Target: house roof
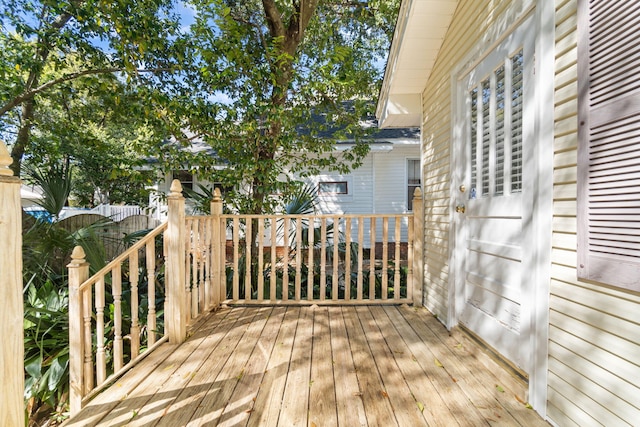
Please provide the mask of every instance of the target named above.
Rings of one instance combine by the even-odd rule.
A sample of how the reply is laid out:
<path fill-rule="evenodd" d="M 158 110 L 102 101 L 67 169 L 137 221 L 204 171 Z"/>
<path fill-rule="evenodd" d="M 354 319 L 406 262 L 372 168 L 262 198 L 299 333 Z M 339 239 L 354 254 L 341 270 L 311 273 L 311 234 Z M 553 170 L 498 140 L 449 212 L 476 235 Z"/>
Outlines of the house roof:
<path fill-rule="evenodd" d="M 421 126 L 421 94 L 428 80 L 459 0 L 402 0 L 394 34 L 388 57 L 384 78 L 376 110 L 376 114 L 381 128 L 396 128 Z"/>

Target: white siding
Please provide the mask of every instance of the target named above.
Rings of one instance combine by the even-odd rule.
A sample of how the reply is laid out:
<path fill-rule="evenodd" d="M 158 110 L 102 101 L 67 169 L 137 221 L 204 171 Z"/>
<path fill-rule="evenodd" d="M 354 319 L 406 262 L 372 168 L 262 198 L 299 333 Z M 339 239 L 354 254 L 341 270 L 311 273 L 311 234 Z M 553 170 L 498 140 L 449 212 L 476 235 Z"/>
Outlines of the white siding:
<path fill-rule="evenodd" d="M 347 181 L 349 185 L 349 195 L 320 195 L 320 213 L 330 214 L 335 213 L 360 214 L 369 214 L 406 213 L 407 175 L 406 167 L 407 159 L 419 159 L 420 151 L 419 144 L 394 145 L 393 150 L 386 152 L 371 151 L 365 159 L 362 166 L 347 175 L 343 175 L 335 173 L 322 173 L 309 180 L 315 187 L 320 181 Z M 403 221 L 401 232 L 401 241 L 407 241 L 407 221 Z M 382 225 L 379 220 L 376 225 L 378 241 L 382 240 Z M 365 247 L 369 247 L 369 237 L 367 229 L 365 235 Z M 353 233 L 358 232 L 354 225 Z"/>
<path fill-rule="evenodd" d="M 511 3 L 507 0 L 496 1 L 484 0 L 461 0 L 455 13 L 450 27 L 446 35 L 431 76 L 422 94 L 423 106 L 422 140 L 423 190 L 425 221 L 425 278 L 424 303 L 426 307 L 446 323 L 448 318 L 450 233 L 451 161 L 452 110 L 451 101 L 452 91 L 451 82 L 453 70 L 474 54 L 478 54 L 487 49 L 496 38 L 495 29 L 503 28 L 513 22 L 502 15 Z M 484 39 L 485 45 L 478 42 Z"/>
<path fill-rule="evenodd" d="M 577 281 L 576 255 L 577 105 L 577 47 L 576 18 L 577 0 L 556 0 L 556 60 L 555 105 L 554 184 L 554 204 L 551 293 L 550 298 L 550 325 L 548 399 L 547 415 L 557 425 L 594 425 L 620 426 L 637 425 L 640 418 L 640 294 Z"/>
<path fill-rule="evenodd" d="M 349 194 L 345 195 L 340 194 L 334 195 L 319 195 L 319 213 L 329 214 L 338 213 L 371 213 L 373 209 L 373 162 L 370 155 L 365 158 L 361 167 L 345 175 L 334 172 L 325 172 L 311 178 L 308 180 L 316 189 L 319 182 L 328 181 L 347 181 Z"/>

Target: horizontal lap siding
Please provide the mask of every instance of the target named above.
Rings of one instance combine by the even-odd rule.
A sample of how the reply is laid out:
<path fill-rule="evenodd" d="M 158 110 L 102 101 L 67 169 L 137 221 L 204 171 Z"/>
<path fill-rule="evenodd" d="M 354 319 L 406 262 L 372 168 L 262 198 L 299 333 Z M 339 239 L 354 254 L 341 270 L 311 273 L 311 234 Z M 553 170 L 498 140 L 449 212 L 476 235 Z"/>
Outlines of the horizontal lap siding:
<path fill-rule="evenodd" d="M 452 111 L 451 98 L 452 94 L 451 73 L 478 45 L 478 34 L 483 34 L 489 26 L 496 25 L 500 16 L 509 5 L 510 1 L 464 0 L 459 2 L 458 6 L 427 85 L 422 94 L 424 116 L 422 127 L 423 140 L 422 152 L 424 187 L 425 239 L 425 306 L 440 319 L 447 319 L 448 311 L 449 271 L 449 235 L 450 231 L 449 216 L 451 173 L 451 147 Z"/>
<path fill-rule="evenodd" d="M 576 264 L 577 256 L 576 252 L 577 108 L 577 48 L 576 18 L 577 0 L 556 0 L 556 64 L 554 126 L 555 133 L 554 154 L 554 204 L 551 293 L 550 298 L 550 329 L 547 416 L 555 423 L 562 426 L 581 425 L 637 425 L 640 414 L 640 295 L 577 281 Z"/>

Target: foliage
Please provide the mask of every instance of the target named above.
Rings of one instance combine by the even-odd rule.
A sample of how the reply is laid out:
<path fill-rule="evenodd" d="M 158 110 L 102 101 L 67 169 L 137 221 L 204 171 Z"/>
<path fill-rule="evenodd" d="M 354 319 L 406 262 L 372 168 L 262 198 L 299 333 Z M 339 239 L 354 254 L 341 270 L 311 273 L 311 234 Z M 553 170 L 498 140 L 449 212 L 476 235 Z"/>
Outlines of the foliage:
<path fill-rule="evenodd" d="M 69 391 L 69 375 L 68 366 L 69 360 L 68 299 L 68 292 L 63 288 L 58 288 L 50 279 L 36 286 L 37 279 L 34 274 L 25 289 L 24 329 L 25 339 L 25 399 L 27 403 L 27 412 L 32 422 L 36 422 L 40 419 L 48 417 L 50 411 L 61 415 L 64 411 Z"/>
<path fill-rule="evenodd" d="M 167 93 L 167 109 L 175 114 L 166 118 L 175 138 L 173 143 L 160 146 L 156 156 L 169 168 L 187 168 L 212 182 L 223 182 L 235 189 L 229 196 L 243 213 L 273 212 L 278 201 L 269 195 L 285 192 L 293 175 L 303 177 L 325 169 L 345 172 L 359 165 L 368 148 L 360 121 L 373 113 L 373 100 L 378 92 L 382 74 L 376 65 L 386 53 L 398 1 L 353 2 L 306 0 L 288 3 L 272 1 L 193 0 L 197 18 L 180 45 L 184 47 L 184 64 L 179 75 L 163 76 L 155 83 Z M 353 142 L 349 148 L 337 153 L 334 144 L 339 140 Z M 202 140 L 206 149 L 186 150 L 194 140 Z"/>
<path fill-rule="evenodd" d="M 71 191 L 71 169 L 69 163 L 65 164 L 55 164 L 46 169 L 32 165 L 27 169 L 28 179 L 41 188 L 43 195 L 41 200 L 35 202 L 42 207 L 53 217 L 57 219 L 64 206 L 67 205 L 68 198 Z"/>
<path fill-rule="evenodd" d="M 62 163 L 73 163 L 73 200 L 77 205 L 93 207 L 101 203 L 119 203 L 147 205 L 149 197 L 147 187 L 152 183 L 154 172 L 144 167 L 146 147 L 156 144 L 161 140 L 163 133 L 162 126 L 155 120 L 146 116 L 143 100 L 139 91 L 129 89 L 113 75 L 101 75 L 63 84 L 49 91 L 46 99 L 41 99 L 34 117 L 29 156 L 25 159 L 26 163 L 47 167 Z"/>
<path fill-rule="evenodd" d="M 4 0 L 0 16 L 0 129 L 6 134 L 13 134 L 15 138 L 8 138 L 12 146 L 13 167 L 19 176 L 21 158 L 31 151 L 30 134 L 39 100 L 49 95 L 49 90 L 65 83 L 86 77 L 117 72 L 132 82 L 142 72 L 156 72 L 178 67 L 178 56 L 173 54 L 172 42 L 179 29 L 178 20 L 172 9 L 172 0 L 145 0 L 108 2 L 92 1 Z"/>

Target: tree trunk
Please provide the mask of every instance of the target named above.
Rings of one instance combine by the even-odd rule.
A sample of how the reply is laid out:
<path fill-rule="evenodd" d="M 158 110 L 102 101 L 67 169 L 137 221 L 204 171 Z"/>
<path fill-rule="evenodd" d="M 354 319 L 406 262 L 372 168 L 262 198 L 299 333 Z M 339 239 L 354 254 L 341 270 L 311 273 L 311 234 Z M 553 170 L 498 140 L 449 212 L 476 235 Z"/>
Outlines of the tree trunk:
<path fill-rule="evenodd" d="M 33 122 L 35 107 L 35 100 L 31 98 L 22 103 L 22 107 L 21 122 L 17 137 L 11 151 L 11 156 L 13 160 L 11 166 L 14 176 L 20 177 L 21 171 L 21 162 L 30 140 L 30 133 Z"/>

